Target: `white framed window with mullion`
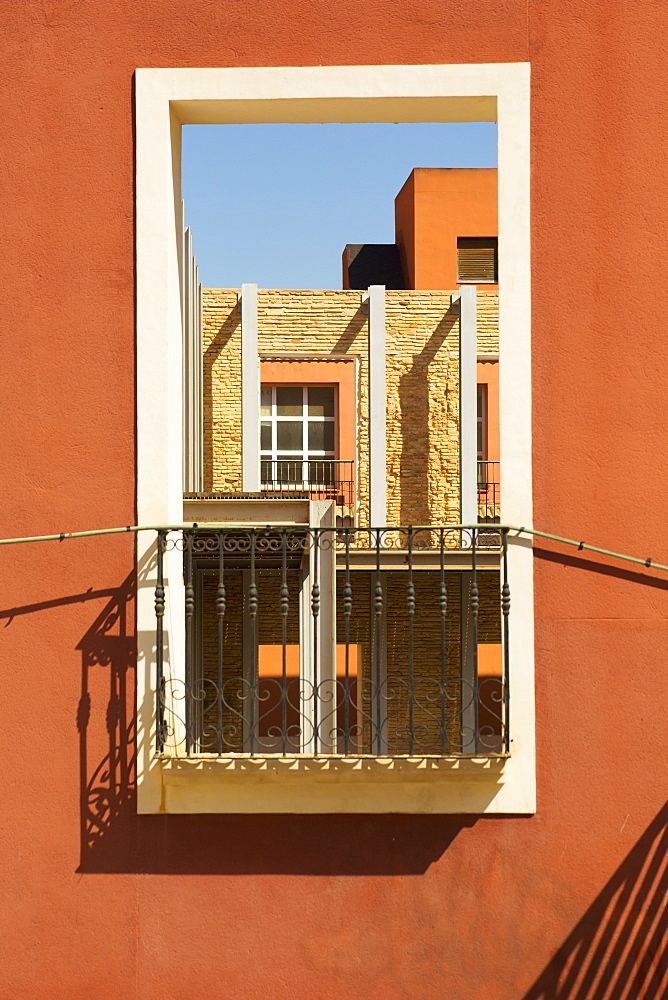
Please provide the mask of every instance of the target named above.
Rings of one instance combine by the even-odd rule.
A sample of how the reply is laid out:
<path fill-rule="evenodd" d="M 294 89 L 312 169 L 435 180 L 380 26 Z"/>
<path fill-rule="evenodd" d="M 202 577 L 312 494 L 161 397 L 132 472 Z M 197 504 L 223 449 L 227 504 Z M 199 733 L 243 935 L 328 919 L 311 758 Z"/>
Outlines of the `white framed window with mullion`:
<path fill-rule="evenodd" d="M 265 487 L 308 489 L 333 484 L 335 478 L 337 403 L 335 386 L 317 385 L 307 386 L 262 384 L 261 389 L 260 411 L 261 431 L 261 479 Z"/>

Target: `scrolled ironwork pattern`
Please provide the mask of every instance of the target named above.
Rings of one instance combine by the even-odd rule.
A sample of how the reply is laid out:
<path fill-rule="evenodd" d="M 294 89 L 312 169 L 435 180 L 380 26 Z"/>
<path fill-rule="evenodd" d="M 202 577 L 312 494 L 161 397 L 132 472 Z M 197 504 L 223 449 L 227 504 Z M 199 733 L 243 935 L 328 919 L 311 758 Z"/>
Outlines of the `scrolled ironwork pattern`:
<path fill-rule="evenodd" d="M 211 678 L 202 678 L 190 684 L 173 678 L 167 682 L 164 694 L 170 720 L 164 731 L 164 752 L 176 752 L 187 743 L 196 754 L 300 754 L 307 747 L 316 747 L 309 752 L 329 755 L 434 756 L 438 757 L 502 755 L 504 688 L 501 679 L 487 677 L 477 684 L 478 695 L 487 703 L 487 718 L 475 733 L 468 720 L 476 693 L 472 682 L 460 679 L 448 680 L 444 685 L 432 678 L 412 682 L 395 677 L 376 685 L 371 679 L 345 681 L 343 677 L 314 684 L 298 678 L 270 678 L 257 685 L 241 678 L 228 679 L 220 686 Z M 195 731 L 187 733 L 187 714 L 200 718 Z M 220 704 L 224 721 L 216 721 L 213 710 Z M 250 706 L 254 707 L 252 728 Z"/>

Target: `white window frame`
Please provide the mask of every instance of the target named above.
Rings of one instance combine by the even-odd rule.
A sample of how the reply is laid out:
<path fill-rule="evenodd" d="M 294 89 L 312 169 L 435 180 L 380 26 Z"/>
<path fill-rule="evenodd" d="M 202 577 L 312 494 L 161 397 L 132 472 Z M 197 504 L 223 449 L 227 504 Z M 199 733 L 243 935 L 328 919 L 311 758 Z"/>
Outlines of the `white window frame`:
<path fill-rule="evenodd" d="M 260 413 L 260 423 L 270 423 L 271 427 L 272 440 L 270 449 L 260 448 L 260 462 L 267 461 L 272 462 L 272 468 L 276 468 L 278 463 L 282 461 L 294 463 L 296 472 L 297 463 L 301 463 L 301 472 L 298 478 L 299 488 L 310 489 L 310 462 L 334 461 L 336 457 L 336 431 L 338 419 L 338 404 L 336 387 L 332 386 L 334 398 L 334 415 L 330 417 L 312 416 L 308 414 L 308 389 L 320 386 L 302 385 L 296 384 L 288 387 L 302 390 L 302 416 L 282 416 L 277 413 L 276 390 L 287 386 L 277 384 L 261 383 L 261 407 L 262 405 L 262 391 L 271 389 L 271 414 Z M 309 437 L 308 432 L 310 423 L 331 423 L 334 427 L 334 448 L 330 450 L 313 450 L 309 448 Z M 279 423 L 293 421 L 302 423 L 302 446 L 300 450 L 279 449 L 277 441 Z M 320 485 L 314 482 L 314 486 Z"/>
<path fill-rule="evenodd" d="M 178 250 L 182 229 L 180 181 L 181 125 L 190 123 L 465 121 L 498 121 L 498 170 L 501 489 L 507 523 L 532 525 L 530 235 L 530 71 L 527 63 L 496 64 L 195 69 L 143 69 L 136 72 L 137 431 L 137 511 L 139 524 L 178 523 L 182 520 L 182 360 Z M 155 756 L 154 573 L 151 560 L 156 548 L 147 533 L 138 540 L 138 811 L 143 812 L 217 812 L 221 811 L 534 813 L 535 809 L 535 750 L 532 550 L 528 541 L 514 541 L 510 547 L 509 568 L 513 606 L 509 642 L 512 755 L 498 771 L 489 761 L 444 762 L 433 768 L 410 762 L 371 761 L 355 769 L 336 761 L 264 763 L 264 770 L 229 761 L 164 760 Z M 178 552 L 167 561 L 166 669 L 180 677 L 184 661 L 182 568 Z"/>

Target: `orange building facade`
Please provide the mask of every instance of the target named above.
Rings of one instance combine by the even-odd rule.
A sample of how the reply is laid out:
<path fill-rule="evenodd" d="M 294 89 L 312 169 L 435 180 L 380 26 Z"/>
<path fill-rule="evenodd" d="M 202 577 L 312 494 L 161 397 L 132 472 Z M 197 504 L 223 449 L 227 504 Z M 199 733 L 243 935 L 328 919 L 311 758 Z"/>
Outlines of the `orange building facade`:
<path fill-rule="evenodd" d="M 477 340 L 478 426 L 477 444 L 478 460 L 485 463 L 480 479 L 481 485 L 491 484 L 481 491 L 481 502 L 492 511 L 499 507 L 499 469 L 500 451 L 498 397 L 498 181 L 496 168 L 414 168 L 395 199 L 395 244 L 346 246 L 342 256 L 342 288 L 362 288 L 375 280 L 391 289 L 420 290 L 458 289 L 463 285 L 476 285 L 480 314 Z"/>
<path fill-rule="evenodd" d="M 279 1000 L 322 992 L 349 1000 L 390 996 L 514 1000 L 660 1000 L 667 984 L 664 896 L 666 826 L 664 670 L 667 604 L 656 500 L 665 494 L 663 447 L 663 285 L 656 282 L 656 248 L 668 226 L 654 109 L 665 102 L 665 10 L 648 0 L 613 11 L 608 3 L 442 4 L 424 0 L 404 11 L 389 3 L 265 4 L 260 17 L 186 3 L 133 5 L 111 0 L 97 11 L 29 1 L 5 10 L 0 81 L 7 111 L 3 194 L 12 212 L 12 234 L 1 250 L 3 340 L 2 539 L 54 535 L 56 540 L 0 545 L 3 659 L 2 993 L 10 998 L 260 997 Z M 403 811 L 377 811 L 367 788 L 389 780 L 378 754 L 359 760 L 338 811 L 258 808 L 281 766 L 251 759 L 227 782 L 228 811 L 203 809 L 212 764 L 170 761 L 168 795 L 176 802 L 199 782 L 200 807 L 176 813 L 142 800 L 159 757 L 146 744 L 157 726 L 141 697 L 148 662 L 156 659 L 154 531 L 138 536 L 124 528 L 178 522 L 182 514 L 180 381 L 172 371 L 179 305 L 175 190 L 168 170 L 145 184 L 171 134 L 221 101 L 230 121 L 262 89 L 254 70 L 280 66 L 260 114 L 319 121 L 324 113 L 368 121 L 370 102 L 415 98 L 407 68 L 425 71 L 419 87 L 459 74 L 447 95 L 454 119 L 462 89 L 484 106 L 487 74 L 519 65 L 530 69 L 530 113 L 507 122 L 515 91 L 498 88 L 496 110 L 512 131 L 499 146 L 500 433 L 502 463 L 521 472 L 507 481 L 509 510 L 531 502 L 530 529 L 598 546 L 598 553 L 525 534 L 514 545 L 533 582 L 511 575 L 511 622 L 527 640 L 510 669 L 536 668 L 518 695 L 518 724 L 496 794 L 502 796 L 531 740 L 535 795 L 502 813 L 459 806 L 461 762 L 424 765 Z M 201 70 L 170 92 L 148 122 L 144 115 L 162 80 L 135 71 L 218 67 L 244 71 L 206 91 Z M 524 225 L 523 173 L 507 173 L 513 138 L 530 152 L 530 225 Z M 518 233 L 531 278 L 517 282 L 504 241 Z M 342 784 L 309 758 L 307 792 Z M 167 559 L 166 589 L 183 585 L 183 553 Z M 451 794 L 449 809 L 426 810 L 436 778 Z M 337 67 L 344 67 L 334 111 L 324 112 Z M 123 533 L 70 539 L 63 533 L 111 527 Z M 466 787 L 486 788 L 489 754 Z M 290 94 L 295 66 L 307 68 Z"/>
<path fill-rule="evenodd" d="M 395 239 L 400 248 L 402 264 L 408 288 L 429 289 L 454 287 L 464 279 L 458 271 L 457 239 L 498 238 L 497 205 L 497 169 L 472 169 L 418 168 L 413 170 L 395 199 Z M 489 281 L 490 289 L 498 284 L 494 281 Z"/>
<path fill-rule="evenodd" d="M 483 283 L 490 291 L 498 288 L 497 246 L 498 240 L 497 191 L 497 168 L 414 168 L 395 199 L 395 245 L 359 245 L 347 247 L 343 255 L 342 283 L 344 289 L 362 287 L 374 276 L 392 288 L 428 290 L 451 288 L 463 283 Z"/>

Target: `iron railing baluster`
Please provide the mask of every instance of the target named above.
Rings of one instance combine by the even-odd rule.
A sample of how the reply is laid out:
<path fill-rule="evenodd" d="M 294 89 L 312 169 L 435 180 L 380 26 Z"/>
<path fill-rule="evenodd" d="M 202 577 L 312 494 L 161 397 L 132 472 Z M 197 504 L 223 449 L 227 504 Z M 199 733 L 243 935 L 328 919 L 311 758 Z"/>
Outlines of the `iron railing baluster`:
<path fill-rule="evenodd" d="M 165 691 L 164 668 L 164 630 L 163 623 L 165 608 L 164 568 L 164 551 L 166 536 L 166 531 L 157 531 L 157 575 L 155 593 L 156 638 L 156 752 L 160 753 L 164 750 L 165 738 Z"/>
<path fill-rule="evenodd" d="M 289 612 L 289 592 L 287 582 L 287 533 L 284 528 L 281 533 L 281 578 L 280 601 L 281 627 L 281 730 L 282 753 L 286 754 L 287 744 L 287 620 Z"/>
<path fill-rule="evenodd" d="M 473 752 L 478 753 L 479 731 L 479 690 L 478 667 L 478 627 L 479 605 L 479 593 L 477 583 L 477 562 L 476 557 L 477 535 L 477 529 L 473 528 L 471 532 L 471 575 L 470 604 L 472 631 L 472 669 L 474 734 L 473 743 Z"/>
<path fill-rule="evenodd" d="M 441 752 L 445 757 L 447 740 L 446 715 L 446 642 L 447 590 L 445 579 L 445 548 L 444 529 L 440 527 L 439 534 L 440 574 L 439 585 L 439 597 L 438 601 L 440 626 L 440 717 L 441 739 Z"/>
<path fill-rule="evenodd" d="M 510 589 L 508 579 L 508 561 L 507 540 L 508 529 L 504 528 L 502 534 L 502 568 L 503 576 L 502 591 L 503 653 L 504 661 L 503 668 L 504 710 L 504 737 L 503 744 L 505 753 L 510 753 L 510 671 L 509 636 Z"/>
<path fill-rule="evenodd" d="M 216 694 L 217 716 L 217 726 L 216 733 L 218 754 L 223 752 L 223 683 L 224 661 L 224 618 L 226 610 L 226 592 L 224 576 L 224 532 L 218 531 L 218 550 L 219 572 L 216 602 L 217 624 L 217 687 Z"/>
<path fill-rule="evenodd" d="M 344 753 L 348 755 L 350 748 L 350 719 L 351 697 L 350 670 L 350 636 L 351 618 L 353 607 L 353 592 L 350 580 L 350 539 L 351 533 L 348 528 L 345 533 L 345 577 L 343 597 L 345 654 L 344 675 Z M 357 666 L 357 683 L 359 686 L 359 675 L 360 665 L 358 661 Z"/>
<path fill-rule="evenodd" d="M 256 578 L 256 530 L 250 529 L 250 575 L 248 601 L 249 612 L 250 652 L 250 681 L 249 688 L 250 692 L 249 705 L 249 744 L 251 753 L 256 753 L 256 714 L 259 710 L 256 702 L 258 687 L 258 656 L 257 633 L 258 593 Z"/>
<path fill-rule="evenodd" d="M 312 528 L 313 554 L 313 580 L 311 598 L 311 610 L 313 621 L 312 679 L 313 683 L 313 738 L 314 752 L 318 753 L 320 749 L 319 718 L 318 656 L 318 643 L 319 639 L 318 630 L 318 620 L 320 611 L 319 556 L 320 533 L 318 528 Z"/>
<path fill-rule="evenodd" d="M 184 529 L 183 534 L 185 545 L 185 607 L 186 683 L 189 689 L 190 697 L 186 699 L 186 753 L 190 754 L 196 742 L 196 738 L 194 721 L 195 713 L 194 701 L 201 702 L 199 686 L 195 677 L 194 643 L 193 632 L 193 621 L 195 609 L 195 595 L 193 581 L 193 551 L 194 533 L 193 529 Z"/>
<path fill-rule="evenodd" d="M 406 602 L 408 621 L 408 727 L 408 741 L 409 753 L 412 757 L 414 749 L 414 710 L 415 694 L 414 671 L 414 626 L 415 604 L 415 589 L 413 579 L 413 528 L 409 526 L 408 531 L 408 575 L 406 597 Z"/>
<path fill-rule="evenodd" d="M 348 755 L 350 747 L 350 715 L 351 699 L 350 676 L 350 627 L 353 604 L 353 593 L 350 581 L 350 529 L 346 529 L 344 538 L 345 550 L 345 579 L 343 593 L 345 659 L 344 668 L 344 753 Z M 359 676 L 359 663 L 357 667 Z"/>
<path fill-rule="evenodd" d="M 375 620 L 374 637 L 375 685 L 376 698 L 375 731 L 376 753 L 381 754 L 381 731 L 382 727 L 381 716 L 381 686 L 382 652 L 381 648 L 383 604 L 383 590 L 381 574 L 381 532 L 378 528 L 375 533 L 376 541 L 376 579 L 374 601 Z"/>

